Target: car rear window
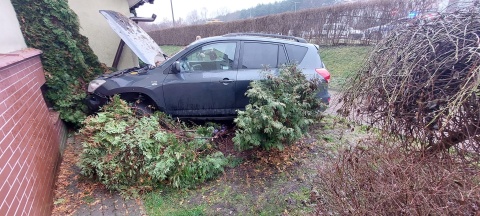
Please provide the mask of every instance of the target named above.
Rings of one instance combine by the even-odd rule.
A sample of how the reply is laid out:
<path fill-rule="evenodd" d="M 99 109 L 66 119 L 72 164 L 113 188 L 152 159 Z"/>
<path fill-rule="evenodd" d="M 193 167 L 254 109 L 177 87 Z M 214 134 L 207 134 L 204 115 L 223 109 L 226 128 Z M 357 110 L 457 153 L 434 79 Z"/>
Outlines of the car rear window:
<path fill-rule="evenodd" d="M 295 63 L 297 64 L 301 62 L 305 56 L 308 49 L 307 47 L 298 46 L 294 45 L 286 44 L 285 46 L 286 48 L 290 63 Z"/>

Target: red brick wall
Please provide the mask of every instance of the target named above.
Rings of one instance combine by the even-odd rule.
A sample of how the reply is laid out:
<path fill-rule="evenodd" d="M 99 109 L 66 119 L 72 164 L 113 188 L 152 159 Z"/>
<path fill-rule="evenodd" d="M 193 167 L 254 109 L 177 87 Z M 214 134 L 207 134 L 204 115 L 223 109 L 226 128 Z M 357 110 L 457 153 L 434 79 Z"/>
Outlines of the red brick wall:
<path fill-rule="evenodd" d="M 64 144 L 66 136 L 65 126 L 54 113 L 49 111 L 43 98 L 40 88 L 45 82 L 44 71 L 39 56 L 41 52 L 33 48 L 6 54 L 0 54 L 0 215 L 50 215 L 53 201 L 53 187 L 57 165 L 60 161 L 60 146 Z"/>

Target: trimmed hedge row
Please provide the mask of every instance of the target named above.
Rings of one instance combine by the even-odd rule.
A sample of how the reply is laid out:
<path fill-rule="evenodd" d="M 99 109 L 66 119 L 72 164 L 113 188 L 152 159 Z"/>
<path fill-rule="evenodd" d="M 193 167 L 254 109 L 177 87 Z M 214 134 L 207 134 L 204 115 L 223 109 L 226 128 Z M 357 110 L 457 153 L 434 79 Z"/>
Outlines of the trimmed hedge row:
<path fill-rule="evenodd" d="M 214 36 L 237 32 L 260 32 L 272 34 L 291 35 L 305 38 L 321 44 L 328 43 L 334 43 L 344 42 L 348 43 L 359 42 L 358 38 L 352 38 L 342 39 L 339 33 L 322 34 L 322 29 L 325 23 L 343 23 L 354 29 L 362 30 L 371 27 L 385 24 L 402 17 L 406 17 L 408 11 L 415 10 L 420 10 L 430 4 L 434 0 L 420 1 L 393 0 L 389 1 L 376 0 L 376 1 L 353 3 L 312 9 L 295 12 L 291 12 L 238 21 L 187 26 L 159 30 L 149 32 L 150 36 L 159 44 L 166 45 L 186 45 L 192 42 L 198 34 L 203 37 Z"/>

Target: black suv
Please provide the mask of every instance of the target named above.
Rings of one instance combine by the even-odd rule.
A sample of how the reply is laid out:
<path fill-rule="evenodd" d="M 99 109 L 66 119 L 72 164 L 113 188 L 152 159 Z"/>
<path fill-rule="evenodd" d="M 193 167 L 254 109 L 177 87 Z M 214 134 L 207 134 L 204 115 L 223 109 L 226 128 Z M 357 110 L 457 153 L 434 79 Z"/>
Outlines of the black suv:
<path fill-rule="evenodd" d="M 91 111 L 96 111 L 103 105 L 115 94 L 119 94 L 124 99 L 131 102 L 136 102 L 140 108 L 145 109 L 152 107 L 176 117 L 222 119 L 235 117 L 237 110 L 243 110 L 249 101 L 245 94 L 251 81 L 263 78 L 262 70 L 268 67 L 272 73 L 276 73 L 281 65 L 293 63 L 297 64 L 307 78 L 320 80 L 317 98 L 328 104 L 330 97 L 328 90 L 328 83 L 330 76 L 318 54 L 318 46 L 307 43 L 304 39 L 277 35 L 253 34 L 231 34 L 197 40 L 168 59 L 161 50 L 146 33 L 127 18 L 117 12 L 109 11 L 101 11 L 111 25 L 119 24 L 113 27 L 132 49 L 148 66 L 141 68 L 132 68 L 101 76 L 89 83 L 87 105 Z M 148 36 L 148 41 L 138 41 L 138 37 L 144 40 Z M 130 31 L 134 38 L 127 36 Z M 139 36 L 140 32 L 144 34 Z"/>

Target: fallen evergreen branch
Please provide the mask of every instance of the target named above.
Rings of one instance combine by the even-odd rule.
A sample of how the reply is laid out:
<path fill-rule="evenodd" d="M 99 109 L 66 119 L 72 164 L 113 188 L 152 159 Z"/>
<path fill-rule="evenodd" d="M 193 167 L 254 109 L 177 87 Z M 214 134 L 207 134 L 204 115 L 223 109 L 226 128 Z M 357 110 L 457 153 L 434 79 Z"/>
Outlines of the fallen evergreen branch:
<path fill-rule="evenodd" d="M 202 137 L 212 136 L 213 127 L 198 127 L 193 131 L 162 113 L 158 112 L 150 116 L 145 116 L 137 119 L 128 104 L 116 95 L 109 104 L 104 107 L 96 116 L 91 116 L 86 119 L 80 133 L 82 138 L 83 148 L 80 163 L 81 173 L 86 176 L 98 180 L 109 189 L 122 191 L 127 190 L 148 190 L 159 184 L 164 184 L 182 188 L 192 187 L 207 180 L 214 178 L 217 174 L 222 172 L 227 160 L 221 152 L 217 151 L 209 140 Z"/>

